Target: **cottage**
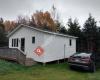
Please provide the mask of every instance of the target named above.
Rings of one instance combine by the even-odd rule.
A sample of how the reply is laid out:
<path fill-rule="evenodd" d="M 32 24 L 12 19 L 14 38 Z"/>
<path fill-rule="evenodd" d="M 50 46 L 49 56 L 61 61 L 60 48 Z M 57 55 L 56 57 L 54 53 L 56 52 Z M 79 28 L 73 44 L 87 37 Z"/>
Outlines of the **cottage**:
<path fill-rule="evenodd" d="M 66 35 L 61 34 L 53 32 L 46 31 L 35 28 L 30 26 L 25 25 L 21 25 L 17 27 L 12 31 L 12 32 L 8 34 L 9 40 L 9 48 L 16 48 L 22 51 L 23 51 L 23 52 L 26 56 L 26 58 L 30 58 L 37 62 L 41 62 L 44 63 L 56 60 L 58 60 L 62 59 L 67 58 L 71 55 L 76 52 L 76 39 L 77 37 Z"/>

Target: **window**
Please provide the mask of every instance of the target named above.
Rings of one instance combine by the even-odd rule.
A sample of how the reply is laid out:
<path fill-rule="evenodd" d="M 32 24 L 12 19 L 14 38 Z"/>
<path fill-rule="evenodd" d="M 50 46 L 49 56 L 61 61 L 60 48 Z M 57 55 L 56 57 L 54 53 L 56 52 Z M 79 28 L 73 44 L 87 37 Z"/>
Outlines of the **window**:
<path fill-rule="evenodd" d="M 12 48 L 14 45 L 13 46 L 14 43 L 14 39 L 12 39 Z"/>
<path fill-rule="evenodd" d="M 14 44 L 13 42 L 15 48 L 16 46 L 16 39 L 14 39 Z"/>
<path fill-rule="evenodd" d="M 72 41 L 73 40 L 69 39 L 69 43 L 70 47 L 72 45 Z"/>
<path fill-rule="evenodd" d="M 18 47 L 18 37 L 16 40 L 16 47 Z"/>
<path fill-rule="evenodd" d="M 32 37 L 32 43 L 35 43 L 35 37 Z"/>
<path fill-rule="evenodd" d="M 14 39 L 12 39 L 12 47 L 18 47 L 18 38 Z"/>

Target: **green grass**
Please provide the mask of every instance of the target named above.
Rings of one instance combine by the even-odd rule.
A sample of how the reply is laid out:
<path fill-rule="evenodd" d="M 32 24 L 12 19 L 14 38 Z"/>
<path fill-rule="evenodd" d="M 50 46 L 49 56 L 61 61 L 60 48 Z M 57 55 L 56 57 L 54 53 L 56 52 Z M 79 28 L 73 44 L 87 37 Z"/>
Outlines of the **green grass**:
<path fill-rule="evenodd" d="M 31 67 L 27 67 L 20 65 L 16 63 L 7 62 L 7 61 L 0 60 L 0 80 L 100 80 L 100 70 L 99 70 L 94 73 L 85 72 L 79 71 L 70 70 L 67 64 L 68 63 L 53 64 L 55 63 L 49 64 L 48 64 L 45 66 L 44 66 L 40 64 L 35 65 Z"/>

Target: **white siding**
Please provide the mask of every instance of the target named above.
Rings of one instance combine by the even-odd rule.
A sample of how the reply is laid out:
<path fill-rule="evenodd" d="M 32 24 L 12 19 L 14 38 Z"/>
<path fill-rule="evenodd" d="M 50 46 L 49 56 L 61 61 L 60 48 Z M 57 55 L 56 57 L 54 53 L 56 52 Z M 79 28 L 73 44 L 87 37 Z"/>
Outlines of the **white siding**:
<path fill-rule="evenodd" d="M 37 55 L 34 53 L 34 51 L 37 48 L 37 46 L 39 46 L 42 45 L 43 42 L 43 34 L 34 30 L 34 31 L 29 28 L 28 28 L 27 27 L 25 28 L 25 27 L 23 27 L 13 34 L 9 39 L 9 48 L 14 48 L 14 47 L 12 47 L 12 44 L 11 43 L 12 43 L 12 40 L 13 38 L 18 38 L 19 39 L 19 46 L 18 47 L 19 50 L 21 46 L 20 46 L 21 45 L 21 38 L 25 38 L 25 53 L 27 55 L 27 57 L 29 57 L 29 58 L 33 58 L 34 60 L 36 60 L 36 61 L 42 61 L 43 62 L 44 59 L 43 59 L 43 56 L 40 57 L 37 57 Z M 32 37 L 35 36 L 35 44 L 32 43 Z M 15 47 L 15 48 L 17 48 Z"/>
<path fill-rule="evenodd" d="M 47 34 L 46 34 L 44 38 L 46 39 L 44 39 L 45 41 L 44 41 L 45 47 L 44 45 L 45 53 L 45 62 L 47 62 L 61 59 L 67 58 L 71 55 L 76 52 L 76 43 L 75 45 L 76 42 L 75 41 L 77 40 L 73 39 L 72 40 L 72 44 L 73 45 L 69 46 L 69 39 L 71 38 L 69 38 L 58 36 Z M 45 43 L 47 40 L 47 44 L 45 44 Z M 64 50 L 64 46 L 65 44 L 65 48 Z"/>
<path fill-rule="evenodd" d="M 41 62 L 48 62 L 60 59 L 63 59 L 64 57 L 64 45 L 66 45 L 65 48 L 65 58 L 67 58 L 71 55 L 76 52 L 76 39 L 72 38 L 72 46 L 69 46 L 69 39 L 71 38 L 59 36 L 50 34 L 37 31 L 26 27 L 23 27 L 21 28 L 12 35 L 9 39 L 9 48 L 12 48 L 12 44 L 10 43 L 12 43 L 12 39 L 14 38 L 18 38 L 19 40 L 19 46 L 16 48 L 20 49 L 21 39 L 21 38 L 25 38 L 25 55 L 26 53 L 27 57 L 32 58 L 36 61 Z M 41 56 L 36 55 L 36 53 L 34 53 L 34 50 L 39 46 L 41 46 L 44 50 L 44 54 Z M 35 44 L 32 43 L 32 37 L 35 36 Z"/>

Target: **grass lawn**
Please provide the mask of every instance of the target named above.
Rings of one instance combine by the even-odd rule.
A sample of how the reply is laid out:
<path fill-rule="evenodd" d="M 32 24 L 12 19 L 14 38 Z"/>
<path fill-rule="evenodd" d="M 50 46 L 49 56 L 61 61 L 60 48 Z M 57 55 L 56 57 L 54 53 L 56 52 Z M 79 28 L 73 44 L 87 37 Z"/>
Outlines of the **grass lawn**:
<path fill-rule="evenodd" d="M 52 63 L 53 64 L 48 64 L 44 67 L 43 65 L 39 64 L 35 65 L 31 67 L 27 67 L 20 65 L 16 63 L 7 62 L 7 61 L 0 60 L 0 80 L 100 80 L 100 70 L 99 70 L 94 73 L 85 72 L 79 71 L 70 70 L 67 64 L 67 63 L 54 64 Z"/>

